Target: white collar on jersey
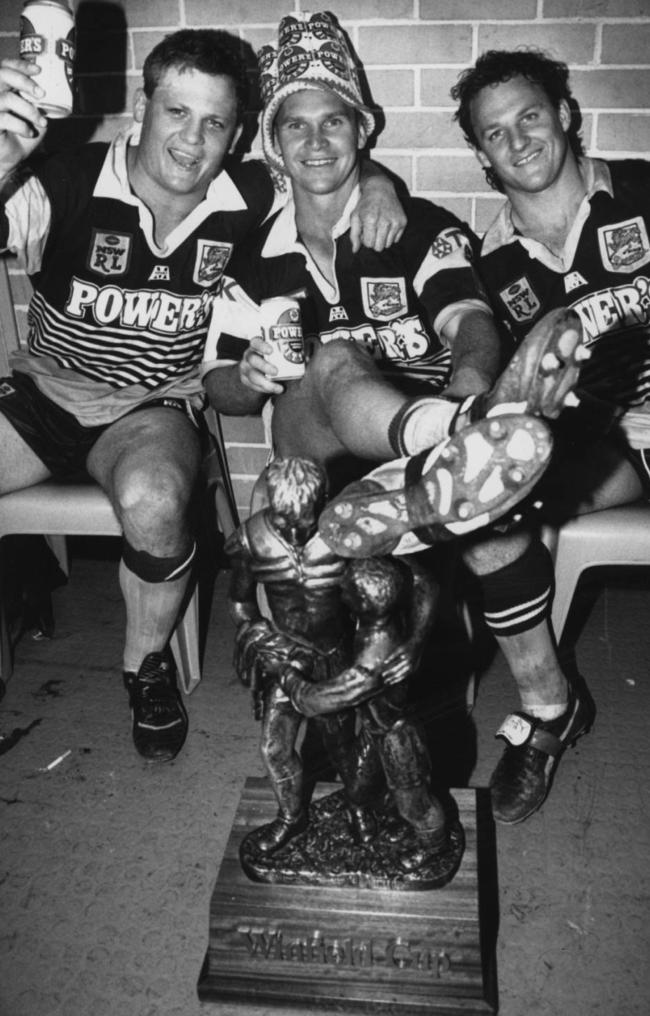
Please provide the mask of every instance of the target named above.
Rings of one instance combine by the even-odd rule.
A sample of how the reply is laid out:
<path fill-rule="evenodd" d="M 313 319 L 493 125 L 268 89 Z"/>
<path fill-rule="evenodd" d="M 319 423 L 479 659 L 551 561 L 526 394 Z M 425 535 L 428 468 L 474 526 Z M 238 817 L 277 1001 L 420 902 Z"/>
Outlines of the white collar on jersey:
<path fill-rule="evenodd" d="M 486 231 L 481 251 L 482 257 L 511 242 L 515 239 L 519 238 L 512 221 L 510 202 L 506 200 L 500 209 L 497 215 Z M 584 157 L 579 160 L 580 171 L 585 184 L 587 201 L 598 191 L 603 190 L 613 196 L 611 176 L 607 163 L 602 160 L 588 157 Z"/>
<path fill-rule="evenodd" d="M 114 198 L 133 204 L 140 204 L 139 199 L 133 194 L 128 181 L 126 154 L 129 145 L 138 143 L 142 126 L 138 122 L 122 130 L 112 141 L 94 190 L 96 196 Z M 223 170 L 210 184 L 204 200 L 205 215 L 213 211 L 236 211 L 245 210 L 247 206 L 245 200 L 227 172 Z"/>
<path fill-rule="evenodd" d="M 286 203 L 282 208 L 272 225 L 262 251 L 262 256 L 267 258 L 279 256 L 295 251 L 305 253 L 305 247 L 299 240 L 295 216 L 295 205 L 290 195 Z M 360 191 L 357 184 L 352 192 L 340 218 L 332 230 L 332 235 L 335 240 L 350 229 L 350 218 L 352 213 L 359 201 Z"/>

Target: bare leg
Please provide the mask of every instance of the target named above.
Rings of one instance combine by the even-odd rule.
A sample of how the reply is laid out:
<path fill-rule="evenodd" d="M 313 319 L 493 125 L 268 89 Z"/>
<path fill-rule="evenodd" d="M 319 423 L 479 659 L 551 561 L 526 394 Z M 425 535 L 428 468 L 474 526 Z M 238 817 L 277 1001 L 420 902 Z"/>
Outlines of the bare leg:
<path fill-rule="evenodd" d="M 395 458 L 395 448 L 389 439 L 389 425 L 408 400 L 382 376 L 372 358 L 354 342 L 338 340 L 318 348 L 302 381 L 288 384 L 285 393 L 278 398 L 274 409 L 273 426 L 274 442 L 279 455 L 302 455 L 323 463 L 344 452 L 367 460 L 382 461 Z M 431 399 L 429 414 L 433 414 L 440 427 L 440 440 L 445 436 L 456 411 L 456 405 L 443 399 Z"/>
<path fill-rule="evenodd" d="M 2 450 L 2 469 L 0 477 L 0 494 L 4 494 L 36 484 L 49 478 L 51 474 L 45 465 L 19 435 L 7 418 L 0 413 L 0 446 Z"/>
<path fill-rule="evenodd" d="M 276 402 L 273 424 L 274 441 L 279 455 L 303 455 L 324 463 L 343 452 L 368 460 L 383 461 L 394 459 L 397 446 L 404 444 L 404 451 L 412 454 L 438 444 L 447 436 L 458 409 L 457 405 L 442 398 L 409 399 L 384 378 L 370 356 L 355 343 L 337 340 L 317 349 L 302 380 L 287 385 L 286 391 Z M 530 333 L 490 392 L 479 398 L 478 408 L 468 410 L 456 424 L 456 429 L 490 412 L 537 414 L 556 417 L 577 380 L 582 359 L 589 355 L 582 346 L 580 321 L 574 313 L 561 309 L 546 315 Z M 391 424 L 406 406 L 418 402 L 417 411 L 410 410 L 402 425 L 407 428 L 396 445 L 397 436 L 390 433 Z"/>
<path fill-rule="evenodd" d="M 193 543 L 188 512 L 200 463 L 198 436 L 189 420 L 178 410 L 156 407 L 125 417 L 109 427 L 99 439 L 88 457 L 87 466 L 90 473 L 106 491 L 123 527 L 125 538 L 135 551 L 142 551 L 155 558 L 170 559 L 187 554 Z M 120 569 L 121 584 L 127 608 L 127 628 L 123 669 L 136 672 L 147 655 L 165 647 L 176 623 L 188 580 L 188 572 L 171 581 L 145 581 L 122 563 Z"/>

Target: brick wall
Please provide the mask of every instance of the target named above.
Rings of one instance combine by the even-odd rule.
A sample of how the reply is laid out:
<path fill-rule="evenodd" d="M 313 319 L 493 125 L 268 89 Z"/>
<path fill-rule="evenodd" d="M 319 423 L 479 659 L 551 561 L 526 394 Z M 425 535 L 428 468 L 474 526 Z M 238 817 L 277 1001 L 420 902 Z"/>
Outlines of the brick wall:
<path fill-rule="evenodd" d="M 537 45 L 570 64 L 574 91 L 584 116 L 583 135 L 588 152 L 605 156 L 646 155 L 650 146 L 650 0 L 352 0 L 330 0 L 322 6 L 335 12 L 362 60 L 372 97 L 387 118 L 374 155 L 404 178 L 413 192 L 443 203 L 482 232 L 498 207 L 499 197 L 487 189 L 477 163 L 453 122 L 449 90 L 460 72 L 485 49 Z M 293 10 L 318 9 L 318 5 L 295 0 L 146 0 L 103 3 L 98 0 L 77 0 L 78 42 L 78 114 L 53 128 L 64 142 L 72 136 L 110 138 L 126 120 L 145 54 L 166 33 L 182 26 L 226 27 L 256 48 L 269 40 L 280 16 Z M 256 472 L 263 458 L 257 426 L 225 421 L 233 472 L 242 480 Z M 4 0 L 0 7 L 0 56 L 15 56 L 21 0 Z M 26 285 L 12 272 L 19 320 L 24 321 Z"/>

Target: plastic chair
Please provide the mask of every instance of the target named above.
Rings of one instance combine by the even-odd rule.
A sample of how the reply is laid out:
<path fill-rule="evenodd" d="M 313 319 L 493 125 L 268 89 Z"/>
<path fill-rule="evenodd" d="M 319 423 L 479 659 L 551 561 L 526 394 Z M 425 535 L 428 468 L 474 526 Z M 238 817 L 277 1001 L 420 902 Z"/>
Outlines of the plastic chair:
<path fill-rule="evenodd" d="M 557 533 L 555 551 L 555 596 L 552 611 L 552 624 L 558 643 L 561 638 L 580 576 L 587 569 L 598 566 L 625 565 L 650 566 L 650 505 L 644 502 L 609 509 L 578 517 L 563 525 Z"/>
<path fill-rule="evenodd" d="M 0 536 L 39 534 L 47 536 L 63 570 L 67 573 L 67 557 L 64 537 L 69 536 L 121 536 L 121 529 L 108 499 L 99 486 L 92 484 L 64 484 L 48 481 L 0 497 Z M 198 622 L 198 594 L 196 589 L 172 637 L 171 646 L 183 689 L 189 695 L 201 680 Z M 2 625 L 1 676 L 6 683 L 14 670 L 6 616 L 2 610 Z"/>

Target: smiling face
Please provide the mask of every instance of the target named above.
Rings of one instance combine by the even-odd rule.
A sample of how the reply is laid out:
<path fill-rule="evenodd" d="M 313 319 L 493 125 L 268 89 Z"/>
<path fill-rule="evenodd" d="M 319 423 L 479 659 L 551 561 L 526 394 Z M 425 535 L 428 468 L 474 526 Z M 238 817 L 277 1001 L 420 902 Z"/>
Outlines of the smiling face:
<path fill-rule="evenodd" d="M 276 146 L 281 155 L 294 188 L 313 194 L 330 194 L 344 189 L 350 193 L 358 178 L 358 152 L 366 142 L 366 132 L 355 109 L 345 103 L 333 92 L 323 89 L 306 89 L 292 94 L 285 99 L 276 117 L 274 128 Z"/>
<path fill-rule="evenodd" d="M 150 99 L 140 89 L 135 97 L 134 118 L 143 125 L 135 158 L 133 183 L 137 190 L 144 183 L 145 192 L 150 189 L 201 201 L 211 181 L 218 173 L 234 139 L 238 123 L 236 90 L 230 77 L 214 76 L 190 69 L 181 71 L 172 66 L 164 72 Z"/>
<path fill-rule="evenodd" d="M 517 191 L 531 193 L 542 192 L 558 180 L 570 152 L 567 135 L 571 122 L 570 110 L 567 101 L 561 100 L 558 110 L 554 107 L 543 89 L 523 76 L 516 76 L 507 81 L 483 88 L 471 102 L 471 121 L 480 148 L 478 155 L 481 165 L 493 167 L 507 194 Z"/>

